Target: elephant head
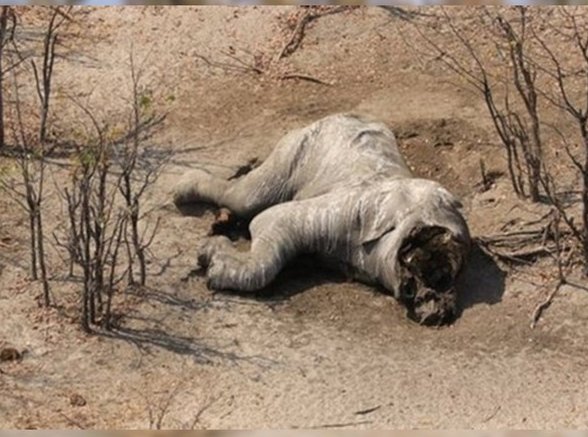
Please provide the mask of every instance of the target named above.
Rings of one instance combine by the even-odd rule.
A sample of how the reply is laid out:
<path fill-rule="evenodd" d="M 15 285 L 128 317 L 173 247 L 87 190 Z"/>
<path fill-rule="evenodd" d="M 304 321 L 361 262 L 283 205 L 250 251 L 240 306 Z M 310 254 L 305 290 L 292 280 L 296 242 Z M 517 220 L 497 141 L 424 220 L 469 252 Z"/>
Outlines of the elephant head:
<path fill-rule="evenodd" d="M 399 277 L 399 284 L 398 289 L 399 299 L 406 307 L 410 318 L 424 325 L 441 325 L 453 322 L 457 315 L 457 292 L 455 286 L 455 281 L 461 269 L 468 251 L 468 242 L 458 239 L 446 228 L 438 226 L 414 227 L 404 240 L 397 256 L 397 270 Z"/>
<path fill-rule="evenodd" d="M 413 179 L 400 182 L 391 195 L 387 195 L 380 199 L 380 208 L 373 208 L 371 214 L 364 213 L 364 248 L 373 254 L 376 266 L 376 277 L 385 288 L 393 292 L 395 296 L 407 309 L 408 317 L 423 325 L 441 325 L 451 323 L 457 316 L 457 293 L 455 283 L 469 252 L 470 238 L 468 227 L 460 212 L 461 206 L 460 202 L 437 183 Z M 397 208 L 388 208 L 393 204 Z"/>

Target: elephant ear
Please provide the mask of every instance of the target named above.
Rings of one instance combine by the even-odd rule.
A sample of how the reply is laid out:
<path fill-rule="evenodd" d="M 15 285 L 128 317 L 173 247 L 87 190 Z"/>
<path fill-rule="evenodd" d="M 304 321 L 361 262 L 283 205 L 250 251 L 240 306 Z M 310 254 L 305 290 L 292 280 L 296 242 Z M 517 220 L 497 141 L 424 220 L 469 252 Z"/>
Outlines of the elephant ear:
<path fill-rule="evenodd" d="M 361 204 L 358 210 L 358 215 L 356 219 L 356 227 L 359 240 L 361 244 L 367 244 L 372 243 L 380 239 L 382 236 L 395 229 L 396 225 L 395 217 L 391 217 L 389 213 L 374 205 L 369 205 Z"/>

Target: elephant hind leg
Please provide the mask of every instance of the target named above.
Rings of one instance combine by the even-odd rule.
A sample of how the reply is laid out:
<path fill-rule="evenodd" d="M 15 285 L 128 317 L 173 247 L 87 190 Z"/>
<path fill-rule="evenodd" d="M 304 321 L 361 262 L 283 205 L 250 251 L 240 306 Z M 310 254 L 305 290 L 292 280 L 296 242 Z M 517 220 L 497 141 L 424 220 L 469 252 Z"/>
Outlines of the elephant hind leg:
<path fill-rule="evenodd" d="M 292 172 L 300 165 L 301 159 L 308 147 L 307 132 L 303 129 L 293 131 L 282 138 L 265 161 L 257 167 L 253 168 L 257 163 L 250 162 L 247 171 L 238 171 L 236 175 L 228 180 L 217 177 L 205 170 L 194 170 L 187 173 L 182 177 L 177 185 L 174 194 L 174 202 L 178 205 L 189 203 L 210 203 L 227 208 L 239 217 L 246 218 L 251 218 L 271 206 L 291 200 L 295 194 L 296 188 L 301 182 L 293 180 Z"/>
<path fill-rule="evenodd" d="M 192 170 L 184 174 L 177 183 L 173 191 L 173 200 L 175 205 L 179 207 L 184 205 L 201 203 L 214 205 L 228 209 L 231 213 L 241 218 L 250 219 L 260 212 L 276 204 L 289 199 L 284 188 L 287 179 L 270 162 L 237 179 L 229 180 L 218 177 L 203 169 Z"/>
<path fill-rule="evenodd" d="M 286 175 L 279 172 L 281 168 L 276 168 L 272 159 L 238 179 L 228 180 L 218 177 L 203 169 L 192 170 L 184 174 L 177 183 L 173 191 L 173 200 L 176 206 L 199 203 L 207 203 L 226 208 L 239 217 L 249 219 L 265 209 L 289 199 L 284 188 L 286 184 Z"/>
<path fill-rule="evenodd" d="M 245 218 L 251 218 L 270 207 L 292 200 L 300 183 L 293 175 L 293 171 L 300 166 L 300 157 L 307 148 L 307 132 L 303 129 L 290 132 L 279 141 L 272 152 L 262 164 L 238 178 L 231 181 L 224 193 L 222 204 L 239 216 Z"/>
<path fill-rule="evenodd" d="M 173 201 L 177 206 L 194 203 L 209 203 L 219 205 L 230 182 L 216 176 L 204 169 L 195 169 L 185 173 L 180 179 L 173 190 Z"/>

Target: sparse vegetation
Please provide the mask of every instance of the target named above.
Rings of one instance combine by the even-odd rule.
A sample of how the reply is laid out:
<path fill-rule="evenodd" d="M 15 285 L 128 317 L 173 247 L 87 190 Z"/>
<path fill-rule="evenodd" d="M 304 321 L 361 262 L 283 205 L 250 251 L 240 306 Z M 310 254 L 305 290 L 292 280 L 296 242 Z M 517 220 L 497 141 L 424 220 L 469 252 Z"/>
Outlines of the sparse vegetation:
<path fill-rule="evenodd" d="M 0 191 L 0 377 L 4 428 L 203 428 L 284 426 L 308 428 L 405 427 L 583 427 L 588 402 L 581 394 L 588 333 L 585 326 L 586 294 L 569 285 L 582 285 L 585 146 L 580 125 L 585 109 L 584 9 L 426 8 L 358 8 L 308 21 L 309 8 L 61 8 L 69 17 L 58 27 L 44 141 L 39 141 L 43 106 L 43 49 L 53 8 L 6 6 L 6 36 L 1 62 L 6 142 L 0 148 L 0 178 L 9 190 Z M 388 296 L 317 266 L 314 258 L 303 258 L 280 276 L 264 298 L 211 293 L 196 267 L 196 245 L 214 220 L 214 212 L 199 206 L 178 212 L 170 202 L 171 185 L 186 169 L 206 167 L 231 180 L 242 177 L 262 161 L 283 133 L 343 110 L 367 115 L 390 125 L 411 168 L 418 176 L 438 181 L 461 198 L 475 243 L 460 285 L 460 319 L 448 329 L 429 331 L 402 322 L 403 314 Z M 435 42 L 460 51 L 467 69 L 478 67 L 449 26 L 444 11 L 472 46 L 484 66 L 500 118 L 493 121 L 482 91 L 447 66 L 419 35 L 414 25 Z M 533 153 L 533 111 L 537 112 L 541 162 L 539 184 L 535 187 L 522 143 Z M 41 234 L 51 305 L 45 307 L 37 242 Z M 558 60 L 565 93 L 578 112 L 567 112 L 558 79 L 558 69 L 549 52 Z M 510 137 L 512 176 L 509 172 L 508 151 L 494 122 Z M 248 243 L 236 232 L 234 246 L 245 250 Z M 221 209 L 216 224 L 224 227 L 230 217 Z M 522 41 L 522 51 L 510 51 L 509 41 Z M 40 207 L 37 199 L 41 169 L 44 174 Z M 514 79 L 515 60 L 522 90 L 520 94 Z M 506 25 L 489 19 L 494 13 L 507 19 Z M 37 230 L 36 210 L 42 211 L 41 232 Z M 31 203 L 22 172 L 29 174 Z M 526 19 L 524 39 L 520 34 L 522 13 Z M 423 65 L 422 71 L 413 56 L 418 49 Z M 334 408 L 325 398 L 340 399 Z M 172 98 L 174 110 L 164 117 Z M 575 38 L 573 14 L 580 33 Z M 402 42 L 401 29 L 412 50 Z M 17 100 L 23 128 L 19 128 Z"/>
<path fill-rule="evenodd" d="M 528 14 L 526 8 L 510 9 L 502 9 L 482 7 L 462 10 L 458 15 L 442 7 L 434 13 L 419 15 L 409 20 L 415 32 L 421 39 L 418 43 L 405 39 L 415 48 L 415 52 L 440 63 L 475 89 L 483 98 L 496 131 L 504 147 L 506 154 L 511 185 L 516 194 L 523 198 L 529 198 L 535 202 L 539 201 L 540 176 L 543 160 L 542 143 L 537 102 L 536 77 L 535 67 L 528 59 L 529 46 Z"/>
<path fill-rule="evenodd" d="M 67 20 L 71 20 L 69 13 L 71 6 L 66 8 L 56 7 L 50 9 L 50 13 L 43 39 L 42 62 L 40 69 L 32 58 L 31 63 L 35 79 L 36 90 L 39 100 L 40 113 L 39 132 L 39 142 L 44 143 L 47 139 L 47 126 L 50 107 L 50 102 L 52 94 L 52 84 L 54 64 L 56 57 L 56 48 L 59 37 L 60 39 L 59 29 Z"/>
<path fill-rule="evenodd" d="M 13 104 L 9 107 L 10 117 L 10 129 L 15 150 L 16 175 L 6 175 L 0 180 L 0 184 L 9 195 L 27 212 L 29 220 L 30 255 L 30 264 L 31 278 L 36 281 L 40 279 L 43 287 L 43 302 L 45 306 L 50 306 L 51 302 L 45 250 L 43 219 L 46 171 L 46 148 L 44 142 L 33 134 L 35 127 L 34 117 L 30 114 L 23 114 L 24 110 L 20 95 L 22 85 L 19 81 L 19 72 L 14 68 L 25 60 L 26 56 L 22 54 L 14 43 L 15 50 L 11 57 L 19 59 L 12 62 L 11 75 Z M 7 26 L 6 22 L 10 15 L 12 22 L 12 27 L 10 39 L 12 43 L 17 25 L 15 12 L 3 6 L 0 18 L 0 56 L 5 56 L 4 41 Z M 0 112 L 0 138 L 5 142 L 4 114 L 3 108 Z M 46 57 L 46 50 L 52 50 L 54 57 L 55 49 L 44 46 L 44 52 Z M 3 90 L 0 94 L 0 109 L 3 105 Z M 47 74 L 47 81 L 51 79 L 52 69 Z M 0 70 L 0 77 L 5 74 Z"/>
<path fill-rule="evenodd" d="M 313 22 L 323 17 L 336 14 L 349 12 L 359 7 L 343 5 L 334 6 L 328 5 L 310 5 L 298 7 L 281 15 L 275 38 L 271 41 L 269 50 L 260 50 L 253 52 L 232 46 L 218 53 L 223 57 L 217 61 L 196 53 L 196 57 L 210 67 L 229 73 L 253 73 L 261 77 L 268 77 L 277 80 L 300 80 L 330 86 L 330 82 L 319 77 L 300 72 L 282 61 L 298 50 L 303 43 L 307 27 Z"/>
<path fill-rule="evenodd" d="M 544 162 L 544 171 L 545 179 L 542 184 L 550 202 L 556 209 L 572 233 L 581 244 L 583 257 L 584 272 L 588 277 L 588 80 L 588 18 L 583 8 L 573 7 L 557 7 L 538 16 L 538 24 L 545 30 L 532 29 L 533 35 L 540 47 L 538 53 L 532 61 L 536 69 L 544 73 L 548 79 L 548 83 L 538 91 L 554 107 L 566 113 L 575 127 L 576 135 L 570 142 L 558 127 L 554 128 L 559 134 L 558 150 L 563 149 L 575 168 L 580 179 L 582 212 L 581 224 L 577 225 L 572 215 L 563 205 L 557 192 L 559 178 L 556 170 L 551 170 Z M 554 46 L 558 43 L 570 48 L 563 53 Z M 571 148 L 571 142 L 579 144 L 580 154 Z"/>
<path fill-rule="evenodd" d="M 419 15 L 410 19 L 411 27 L 420 37 L 420 41 L 413 44 L 425 58 L 439 63 L 462 79 L 482 96 L 496 131 L 504 147 L 511 185 L 515 193 L 534 202 L 546 202 L 556 209 L 567 229 L 557 250 L 571 251 L 569 235 L 580 245 L 584 272 L 588 275 L 588 109 L 586 73 L 588 69 L 587 15 L 578 7 L 531 8 L 519 6 L 514 8 L 480 7 L 457 11 L 440 8 L 433 13 Z M 561 183 L 558 172 L 561 168 L 558 158 L 560 149 L 570 159 L 581 183 L 581 196 L 582 210 L 580 224 L 574 218 L 575 208 L 562 200 Z M 550 122 L 554 110 L 567 114 L 578 135 L 571 142 L 567 133 L 570 123 L 560 117 L 557 124 Z M 582 145 L 583 158 L 577 155 L 570 143 L 577 141 Z M 544 151 L 547 143 L 555 150 L 555 156 L 547 156 Z M 557 137 L 549 136 L 547 130 L 555 130 Z M 555 245 L 545 252 L 551 254 Z M 547 237 L 553 239 L 551 232 Z"/>
<path fill-rule="evenodd" d="M 141 72 L 137 70 L 131 54 L 130 58 L 131 96 L 128 112 L 121 116 L 120 120 L 129 119 L 125 122 L 99 121 L 93 110 L 74 98 L 70 99 L 80 110 L 91 126 L 84 131 L 93 133 L 88 136 L 83 134 L 74 141 L 77 150 L 72 158 L 69 184 L 61 192 L 61 198 L 65 200 L 67 220 L 61 235 L 56 235 L 56 242 L 81 269 L 83 281 L 80 317 L 81 325 L 86 332 L 92 332 L 93 326 L 98 325 L 105 329 L 111 329 L 113 296 L 122 280 L 127 276 L 129 285 L 135 285 L 133 272 L 136 262 L 139 268 L 139 285 L 144 286 L 146 282 L 147 250 L 158 230 L 158 222 L 149 230 L 142 225 L 149 212 L 142 211 L 142 198 L 146 191 L 155 181 L 166 160 L 160 156 L 150 160 L 144 141 L 151 137 L 166 117 L 157 113 L 149 96 L 149 91 L 141 82 Z"/>
<path fill-rule="evenodd" d="M 14 8 L 7 6 L 2 6 L 0 10 L 0 150 L 5 144 L 4 108 L 5 104 L 4 99 L 4 75 L 18 64 L 17 60 L 15 64 L 13 60 L 8 60 L 8 67 L 5 67 L 8 52 L 7 48 L 14 38 L 14 34 L 17 23 Z"/>
<path fill-rule="evenodd" d="M 121 182 L 117 185 L 124 200 L 128 216 L 128 220 L 124 235 L 128 255 L 128 279 L 129 285 L 135 284 L 134 263 L 135 257 L 138 263 L 139 271 L 139 285 L 144 286 L 146 282 L 146 252 L 153 240 L 159 227 L 158 219 L 151 230 L 140 231 L 140 222 L 144 217 L 142 209 L 142 200 L 146 191 L 156 180 L 165 162 L 165 157 L 147 157 L 149 150 L 144 147 L 144 142 L 152 136 L 155 129 L 165 120 L 165 115 L 158 114 L 155 109 L 151 90 L 142 83 L 143 70 L 141 65 L 136 67 L 132 51 L 129 57 L 129 65 L 131 84 L 131 108 L 127 130 L 117 151 L 118 161 L 121 171 Z"/>
<path fill-rule="evenodd" d="M 155 181 L 165 163 L 165 156 L 153 154 L 146 144 L 166 117 L 158 113 L 152 90 L 144 83 L 142 66 L 137 67 L 131 54 L 129 65 L 130 96 L 127 107 L 115 116 L 99 117 L 84 99 L 67 93 L 69 106 L 76 108 L 82 128 L 60 121 L 60 138 L 49 137 L 53 124 L 49 116 L 54 92 L 53 86 L 56 62 L 67 62 L 69 58 L 58 51 L 65 37 L 60 30 L 80 17 L 70 15 L 71 8 L 56 7 L 44 9 L 46 22 L 38 24 L 44 28 L 38 43 L 41 47 L 39 56 L 35 48 L 35 40 L 22 42 L 12 40 L 17 32 L 13 27 L 8 36 L 8 20 L 15 27 L 17 23 L 13 10 L 3 6 L 0 18 L 0 42 L 12 41 L 14 49 L 10 54 L 17 58 L 12 67 L 11 103 L 8 115 L 15 164 L 11 171 L 4 171 L 1 182 L 6 191 L 29 215 L 30 261 L 31 279 L 42 281 L 44 306 L 52 304 L 45 246 L 44 205 L 47 189 L 47 176 L 58 170 L 47 162 L 55 151 L 69 155 L 67 184 L 56 183 L 55 188 L 62 203 L 65 219 L 53 233 L 57 250 L 65 252 L 69 279 L 74 281 L 77 265 L 82 275 L 79 312 L 79 317 L 83 331 L 92 332 L 95 326 L 110 329 L 114 293 L 123 279 L 128 278 L 129 285 L 146 285 L 148 249 L 158 229 L 158 222 L 149 227 L 144 223 L 150 212 L 143 207 L 143 195 Z M 37 97 L 37 109 L 30 101 L 25 105 L 21 96 L 25 87 L 32 85 Z M 139 271 L 137 280 L 134 273 L 135 267 Z M 0 55 L 6 56 L 1 46 Z"/>

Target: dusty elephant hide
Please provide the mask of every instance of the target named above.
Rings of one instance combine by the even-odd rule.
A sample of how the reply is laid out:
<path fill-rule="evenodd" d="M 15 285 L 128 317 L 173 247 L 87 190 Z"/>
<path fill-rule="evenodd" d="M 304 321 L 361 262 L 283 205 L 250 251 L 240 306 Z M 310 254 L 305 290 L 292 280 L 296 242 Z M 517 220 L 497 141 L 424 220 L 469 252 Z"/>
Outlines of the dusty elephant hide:
<path fill-rule="evenodd" d="M 436 182 L 413 177 L 399 151 L 394 135 L 385 125 L 350 115 L 339 114 L 327 117 L 285 136 L 263 164 L 238 179 L 224 180 L 205 170 L 190 171 L 181 178 L 174 192 L 174 200 L 177 205 L 196 202 L 212 203 L 227 208 L 237 216 L 250 219 L 251 248 L 249 252 L 237 252 L 228 238 L 221 236 L 208 238 L 200 245 L 198 261 L 207 271 L 209 288 L 242 291 L 260 290 L 271 282 L 288 261 L 302 253 L 316 254 L 337 265 L 358 280 L 383 286 L 407 307 L 409 316 L 423 324 L 436 325 L 452 321 L 456 311 L 456 295 L 454 281 L 466 257 L 470 242 L 469 232 L 456 198 Z"/>

